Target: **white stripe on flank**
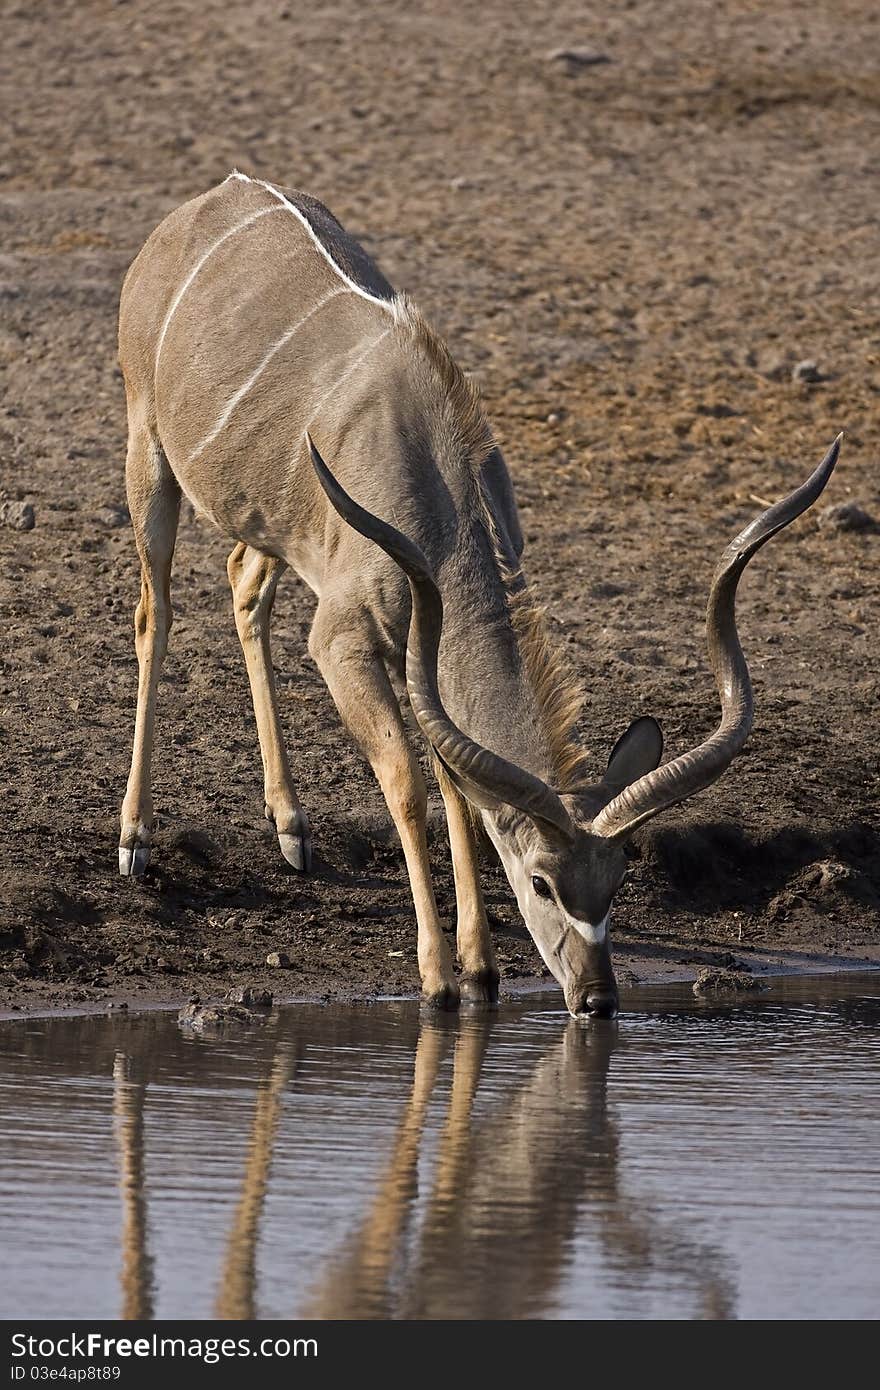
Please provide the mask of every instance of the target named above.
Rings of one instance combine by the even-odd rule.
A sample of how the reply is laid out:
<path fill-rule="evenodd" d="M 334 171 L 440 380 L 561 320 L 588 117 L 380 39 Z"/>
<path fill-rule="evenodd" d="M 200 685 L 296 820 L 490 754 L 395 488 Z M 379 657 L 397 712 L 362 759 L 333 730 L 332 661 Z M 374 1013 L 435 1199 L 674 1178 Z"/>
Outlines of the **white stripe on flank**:
<path fill-rule="evenodd" d="M 350 292 L 346 287 L 340 286 L 324 295 L 304 316 L 273 343 L 264 357 L 243 385 L 233 394 L 212 428 L 200 441 L 190 456 L 190 461 L 194 461 L 208 445 L 214 441 L 228 422 L 238 405 L 250 391 L 271 361 L 315 313 L 331 300 L 339 296 Z"/>
<path fill-rule="evenodd" d="M 266 214 L 278 210 L 274 208 L 262 208 L 250 215 L 241 222 L 229 229 L 205 252 L 187 277 L 174 299 L 167 313 L 161 329 L 156 351 L 156 366 L 158 367 L 159 357 L 170 322 L 184 295 L 207 261 L 224 242 L 241 231 Z"/>
<path fill-rule="evenodd" d="M 314 420 L 321 408 L 337 389 L 343 385 L 367 357 L 389 333 L 391 329 L 387 328 L 375 339 L 369 345 L 321 397 L 315 407 L 312 417 L 304 432 L 304 436 L 312 431 Z"/>
<path fill-rule="evenodd" d="M 228 177 L 263 187 L 302 224 L 315 247 L 334 271 L 352 292 L 356 293 L 370 302 L 378 305 L 394 317 L 395 311 L 393 302 L 373 295 L 350 278 L 334 259 L 315 232 L 310 223 L 303 213 L 278 190 L 264 180 L 254 179 L 234 169 Z"/>

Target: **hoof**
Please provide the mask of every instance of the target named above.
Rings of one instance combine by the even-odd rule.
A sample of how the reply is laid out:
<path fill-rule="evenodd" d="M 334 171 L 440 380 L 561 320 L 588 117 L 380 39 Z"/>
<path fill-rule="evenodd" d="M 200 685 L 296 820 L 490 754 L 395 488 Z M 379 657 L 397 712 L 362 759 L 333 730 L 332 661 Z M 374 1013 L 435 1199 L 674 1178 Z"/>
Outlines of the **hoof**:
<path fill-rule="evenodd" d="M 463 975 L 460 980 L 460 987 L 462 1000 L 469 1003 L 483 1003 L 494 1004 L 498 1003 L 500 978 L 498 970 L 494 967 L 488 967 L 478 972 Z"/>
<path fill-rule="evenodd" d="M 423 1004 L 431 1010 L 444 1011 L 454 1011 L 458 1009 L 460 1002 L 459 989 L 457 983 L 443 985 L 439 990 L 423 993 Z"/>
<path fill-rule="evenodd" d="M 130 848 L 120 845 L 118 853 L 119 874 L 125 877 L 142 877 L 149 863 L 151 850 L 149 845 L 137 844 Z"/>
<path fill-rule="evenodd" d="M 312 841 L 308 817 L 302 808 L 282 813 L 278 817 L 267 802 L 264 807 L 264 815 L 276 828 L 279 846 L 284 859 L 298 872 L 309 873 L 312 867 Z"/>
<path fill-rule="evenodd" d="M 302 834 L 291 834 L 279 832 L 278 837 L 279 846 L 284 859 L 298 871 L 304 873 L 310 873 L 312 868 L 312 843 L 310 834 L 306 832 Z"/>

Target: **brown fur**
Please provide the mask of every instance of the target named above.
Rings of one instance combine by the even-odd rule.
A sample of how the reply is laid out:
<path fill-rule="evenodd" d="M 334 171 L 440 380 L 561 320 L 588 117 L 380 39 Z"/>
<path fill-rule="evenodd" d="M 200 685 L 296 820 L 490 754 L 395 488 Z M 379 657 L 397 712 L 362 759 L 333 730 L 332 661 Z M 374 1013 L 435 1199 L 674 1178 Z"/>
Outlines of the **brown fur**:
<path fill-rule="evenodd" d="M 547 634 L 544 608 L 536 603 L 526 584 L 522 571 L 518 570 L 516 576 L 522 587 L 508 591 L 509 608 L 528 679 L 534 690 L 541 710 L 543 730 L 547 739 L 556 775 L 555 789 L 562 791 L 572 791 L 584 781 L 586 754 L 574 736 L 574 729 L 580 717 L 584 701 L 583 689 L 559 649 L 553 645 Z"/>
<path fill-rule="evenodd" d="M 435 422 L 440 438 L 464 454 L 478 470 L 494 446 L 491 429 L 484 413 L 478 389 L 454 361 L 446 345 L 428 324 L 412 301 L 405 294 L 399 294 L 394 300 L 395 326 L 398 332 L 404 334 L 415 349 L 413 357 L 428 368 L 438 389 L 426 391 L 422 398 L 424 405 L 433 407 L 437 414 Z"/>
<path fill-rule="evenodd" d="M 571 732 L 579 705 L 572 680 L 551 647 L 520 568 L 521 535 L 509 478 L 474 387 L 410 302 L 399 296 L 340 227 L 307 205 L 342 264 L 357 272 L 350 293 L 342 293 L 332 259 L 317 253 L 298 216 L 270 218 L 262 185 L 240 175 L 179 209 L 151 236 L 125 281 L 120 314 L 120 352 L 129 403 L 128 497 L 142 564 L 144 596 L 138 640 L 139 682 L 135 745 L 121 819 L 119 866 L 123 876 L 141 876 L 149 863 L 155 818 L 150 785 L 156 698 L 170 621 L 169 581 L 181 495 L 197 499 L 215 526 L 238 541 L 229 562 L 238 630 L 247 663 L 263 762 L 266 815 L 274 822 L 281 852 L 295 869 L 308 871 L 312 836 L 286 757 L 272 672 L 268 625 L 277 578 L 289 563 L 319 597 L 308 647 L 350 733 L 373 767 L 400 836 L 418 924 L 417 955 L 424 993 L 438 1007 L 455 1007 L 464 986 L 470 999 L 495 1000 L 497 978 L 469 822 L 456 800 L 447 799 L 455 874 L 461 986 L 433 893 L 425 822 L 426 790 L 389 674 L 384 634 L 393 634 L 395 660 L 407 628 L 402 589 L 363 538 L 377 539 L 333 499 L 318 452 L 296 451 L 286 471 L 276 461 L 318 419 L 322 446 L 340 471 L 336 492 L 372 495 L 382 513 L 402 491 L 430 551 L 442 561 L 458 534 L 463 550 L 451 554 L 447 614 L 455 612 L 451 699 L 511 768 L 507 797 L 482 810 L 482 822 L 505 866 L 527 923 L 561 984 L 572 1013 L 607 1009 L 614 987 L 606 935 L 590 941 L 533 893 L 524 865 L 538 851 L 547 875 L 566 878 L 566 900 L 579 905 L 590 924 L 604 921 L 618 854 L 613 845 L 607 865 L 577 832 L 569 846 L 567 810 L 545 780 L 566 787 L 582 762 Z M 378 429 L 396 428 L 400 473 L 378 474 L 370 455 Z M 474 692 L 466 624 L 484 619 L 487 679 Z M 298 386 L 265 345 L 288 339 L 294 330 L 303 374 Z M 254 313 L 245 321 L 237 291 L 245 270 Z M 507 816 L 521 785 L 531 789 L 523 817 Z M 258 354 L 257 371 L 231 399 L 228 390 Z M 565 832 L 551 843 L 538 822 Z M 403 393 L 391 405 L 382 390 Z M 531 815 L 533 801 L 550 816 Z"/>

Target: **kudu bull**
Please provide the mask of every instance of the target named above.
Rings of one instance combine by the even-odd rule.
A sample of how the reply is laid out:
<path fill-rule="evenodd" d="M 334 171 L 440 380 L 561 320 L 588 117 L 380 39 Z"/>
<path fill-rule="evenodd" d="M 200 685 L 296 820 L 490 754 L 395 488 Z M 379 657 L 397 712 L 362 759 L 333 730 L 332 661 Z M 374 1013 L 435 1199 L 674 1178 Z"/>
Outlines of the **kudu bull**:
<path fill-rule="evenodd" d="M 275 823 L 282 853 L 299 870 L 309 870 L 311 850 L 308 820 L 296 795 L 282 738 L 267 627 L 280 574 L 290 565 L 319 597 L 308 645 L 347 727 L 373 766 L 402 842 L 418 924 L 418 959 L 425 996 L 438 1005 L 497 997 L 498 978 L 480 887 L 474 821 L 479 818 L 500 857 L 529 930 L 574 1014 L 612 1015 L 618 1003 L 607 934 L 611 902 L 625 874 L 627 841 L 643 822 L 716 780 L 741 748 L 751 725 L 753 696 L 733 617 L 737 581 L 756 550 L 818 498 L 837 460 L 838 441 L 808 482 L 752 522 L 725 551 L 712 584 L 707 618 L 710 654 L 721 697 L 722 721 L 712 737 L 661 767 L 662 733 L 653 718 L 638 718 L 618 740 L 602 778 L 590 782 L 574 727 L 580 709 L 575 688 L 549 647 L 520 565 L 522 541 L 510 480 L 475 391 L 409 300 L 399 294 L 320 202 L 235 173 L 218 187 L 173 212 L 152 234 L 125 278 L 120 312 L 120 353 L 128 404 L 127 492 L 143 569 L 135 622 L 139 683 L 133 759 L 121 817 L 120 872 L 141 875 L 148 863 L 153 827 L 150 768 L 157 684 L 171 620 L 170 573 L 181 493 L 236 543 L 228 562 L 236 622 L 249 674 L 264 769 L 266 815 Z M 455 880 L 459 979 L 434 904 L 426 839 L 426 787 L 406 732 L 395 685 L 405 677 L 411 709 L 433 755 L 447 814 Z"/>

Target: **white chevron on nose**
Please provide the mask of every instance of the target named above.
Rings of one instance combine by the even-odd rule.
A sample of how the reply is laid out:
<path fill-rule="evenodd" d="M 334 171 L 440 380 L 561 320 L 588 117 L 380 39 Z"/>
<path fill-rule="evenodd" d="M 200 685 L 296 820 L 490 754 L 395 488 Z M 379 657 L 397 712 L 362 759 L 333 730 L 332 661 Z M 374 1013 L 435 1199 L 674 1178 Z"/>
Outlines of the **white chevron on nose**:
<path fill-rule="evenodd" d="M 564 914 L 567 924 L 591 944 L 599 945 L 606 939 L 610 910 L 598 924 L 592 924 L 566 913 Z"/>

